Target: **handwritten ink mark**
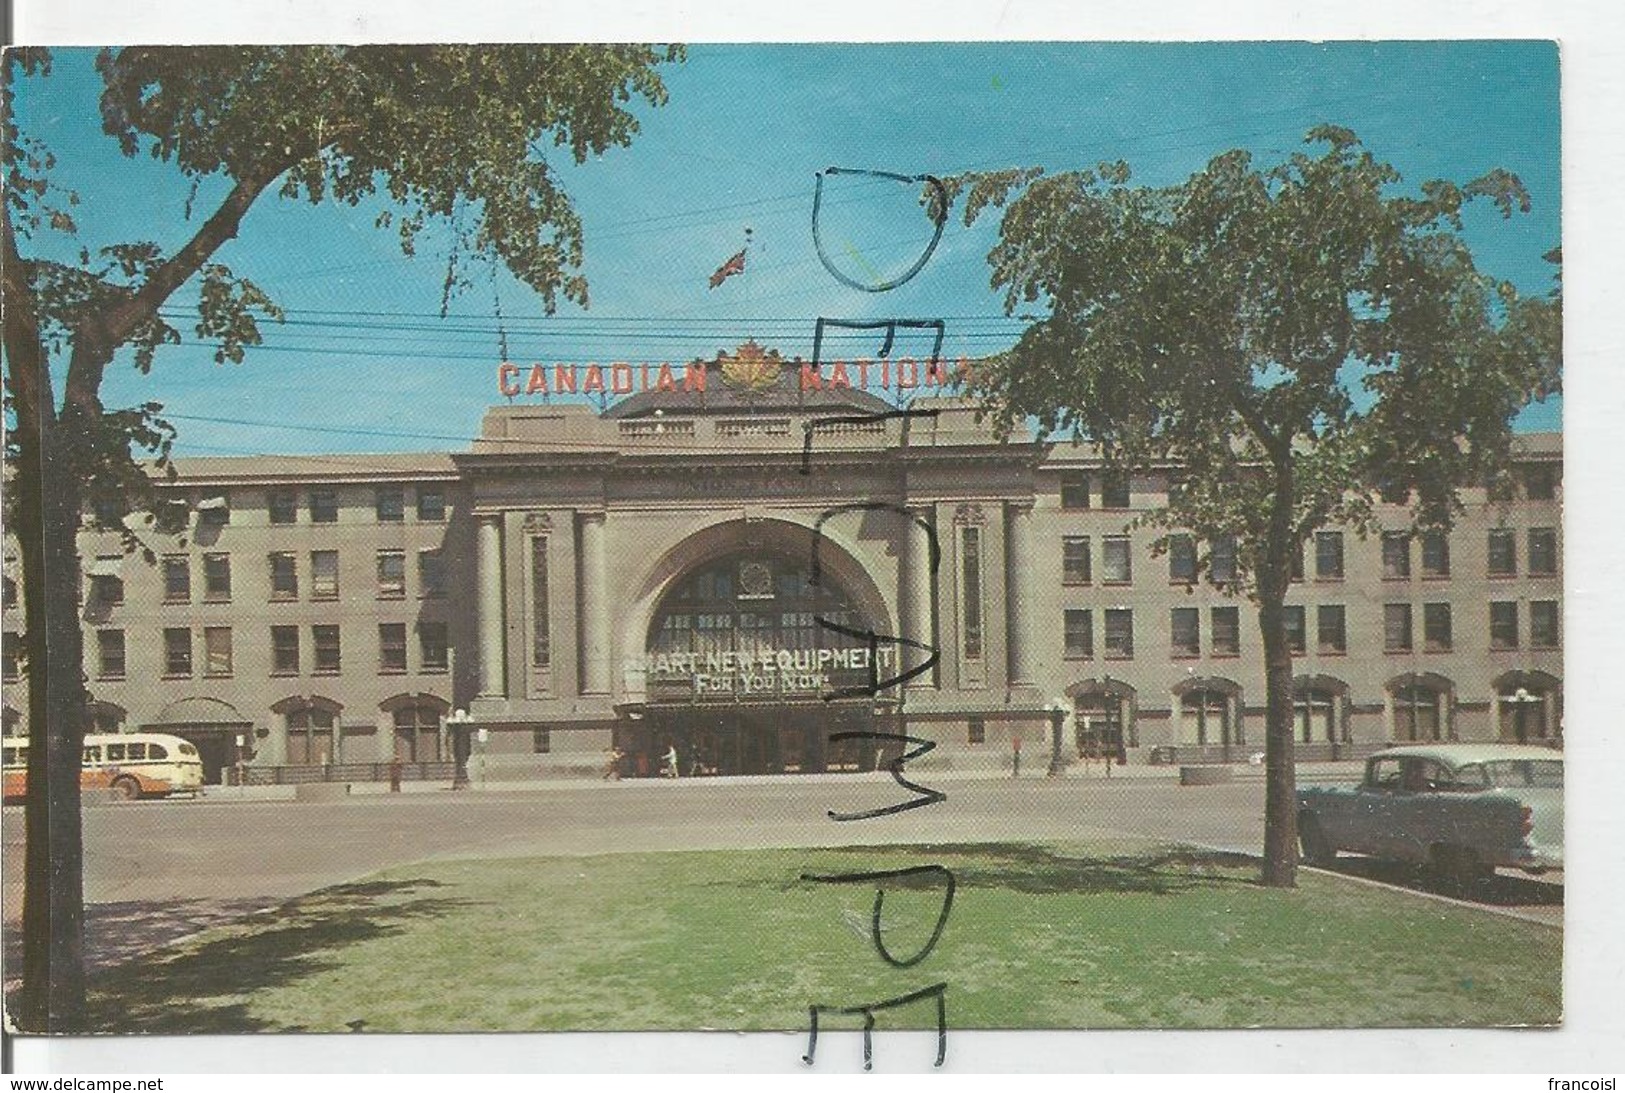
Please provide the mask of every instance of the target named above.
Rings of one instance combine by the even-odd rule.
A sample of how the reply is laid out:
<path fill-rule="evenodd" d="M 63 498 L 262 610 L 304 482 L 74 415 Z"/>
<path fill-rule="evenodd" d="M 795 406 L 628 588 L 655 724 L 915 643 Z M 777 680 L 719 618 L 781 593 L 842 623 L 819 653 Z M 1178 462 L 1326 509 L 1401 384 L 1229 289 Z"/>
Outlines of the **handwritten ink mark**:
<path fill-rule="evenodd" d="M 942 346 L 945 338 L 945 321 L 941 319 L 916 319 L 848 320 L 819 317 L 815 323 L 812 365 L 816 369 L 823 363 L 822 344 L 826 327 L 836 327 L 847 330 L 858 331 L 883 329 L 886 333 L 877 357 L 888 357 L 894 345 L 898 328 L 936 331 L 932 351 L 927 363 L 933 365 L 940 363 Z"/>
<path fill-rule="evenodd" d="M 900 869 L 857 873 L 823 875 L 802 873 L 801 880 L 820 883 L 841 884 L 871 883 L 877 881 L 922 876 L 940 876 L 946 879 L 946 889 L 943 904 L 931 936 L 917 954 L 906 960 L 897 958 L 888 950 L 883 939 L 881 923 L 885 889 L 877 885 L 871 918 L 871 935 L 878 953 L 889 965 L 899 968 L 911 967 L 923 961 L 936 946 L 946 926 L 952 907 L 957 881 L 951 871 L 941 865 L 933 864 Z"/>
<path fill-rule="evenodd" d="M 880 422 L 892 419 L 911 419 L 918 418 L 933 419 L 940 415 L 937 409 L 918 410 L 900 409 L 855 415 L 831 416 L 811 419 L 803 424 L 804 435 L 802 457 L 799 472 L 802 476 L 810 476 L 814 435 L 819 429 L 847 425 L 861 426 L 873 422 Z"/>
<path fill-rule="evenodd" d="M 872 1070 L 872 1036 L 876 1012 L 909 1004 L 928 997 L 935 997 L 937 1013 L 937 1052 L 933 1066 L 942 1067 L 946 1054 L 946 982 L 941 982 L 894 998 L 865 1005 L 841 1007 L 825 1005 L 813 1005 L 809 1007 L 809 1034 L 808 1049 L 802 1060 L 808 1066 L 814 1065 L 819 1026 L 819 1015 L 823 1012 L 846 1016 L 861 1014 L 864 1018 L 863 1039 L 865 1070 Z"/>
<path fill-rule="evenodd" d="M 826 270 L 841 283 L 861 291 L 876 293 L 889 291 L 911 280 L 930 259 L 941 239 L 947 219 L 948 200 L 946 188 L 940 180 L 930 175 L 904 175 L 873 170 L 833 167 L 817 172 L 812 214 L 812 231 L 817 255 Z M 822 236 L 821 213 L 825 177 L 843 174 L 893 180 L 902 184 L 924 183 L 932 189 L 934 200 L 929 203 L 929 216 L 934 226 L 933 234 L 923 252 L 911 267 L 897 277 L 887 281 L 867 283 L 853 279 L 836 267 L 826 250 Z"/>
<path fill-rule="evenodd" d="M 844 822 L 868 819 L 889 815 L 946 801 L 946 793 L 909 781 L 902 772 L 907 761 L 920 758 L 936 748 L 936 741 L 900 734 L 860 730 L 831 733 L 827 738 L 831 743 L 860 739 L 912 743 L 920 746 L 902 753 L 887 764 L 887 768 L 896 783 L 902 787 L 920 795 L 915 799 L 856 813 L 839 813 L 831 810 L 826 813 L 833 821 Z"/>

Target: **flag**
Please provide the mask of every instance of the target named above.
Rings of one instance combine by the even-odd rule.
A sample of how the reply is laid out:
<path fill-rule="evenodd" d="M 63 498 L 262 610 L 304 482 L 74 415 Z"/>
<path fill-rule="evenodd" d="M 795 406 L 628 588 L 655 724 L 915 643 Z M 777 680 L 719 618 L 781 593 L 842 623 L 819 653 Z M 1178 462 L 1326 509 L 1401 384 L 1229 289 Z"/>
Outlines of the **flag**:
<path fill-rule="evenodd" d="M 720 286 L 727 278 L 744 272 L 745 268 L 746 251 L 742 249 L 719 267 L 709 278 L 709 288 L 714 289 Z"/>

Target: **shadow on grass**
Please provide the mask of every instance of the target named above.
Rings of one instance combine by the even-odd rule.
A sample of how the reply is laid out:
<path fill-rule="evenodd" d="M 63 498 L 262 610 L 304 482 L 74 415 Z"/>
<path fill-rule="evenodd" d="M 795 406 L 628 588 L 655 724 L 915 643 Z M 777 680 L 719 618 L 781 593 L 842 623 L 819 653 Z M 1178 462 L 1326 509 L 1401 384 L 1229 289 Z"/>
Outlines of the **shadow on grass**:
<path fill-rule="evenodd" d="M 1030 894 L 1103 894 L 1107 893 L 1172 894 L 1199 888 L 1256 886 L 1256 877 L 1235 875 L 1237 870 L 1256 870 L 1258 861 L 1249 855 L 1184 848 L 1159 848 L 1141 853 L 1108 856 L 1068 855 L 1038 844 L 953 844 L 899 846 L 852 846 L 821 849 L 812 853 L 866 854 L 877 860 L 865 869 L 882 869 L 889 865 L 878 858 L 906 854 L 910 864 L 939 864 L 952 871 L 959 888 L 999 888 Z M 940 887 L 940 879 L 926 875 L 888 881 L 888 888 Z"/>
<path fill-rule="evenodd" d="M 1421 866 L 1369 858 L 1342 856 L 1337 859 L 1331 871 L 1487 905 L 1501 907 L 1541 907 L 1564 905 L 1564 884 L 1550 880 L 1538 880 L 1531 877 L 1499 873 L 1464 886 Z"/>
<path fill-rule="evenodd" d="M 226 935 L 202 939 L 175 952 L 163 952 L 106 971 L 91 980 L 90 1028 L 108 1033 L 239 1033 L 259 1031 L 304 1031 L 300 1026 L 271 1025 L 252 1016 L 248 1007 L 250 992 L 281 987 L 337 966 L 337 950 L 401 932 L 406 922 L 442 916 L 470 900 L 418 895 L 421 890 L 442 886 L 431 879 L 347 884 L 323 890 L 272 911 L 250 916 L 224 929 Z"/>

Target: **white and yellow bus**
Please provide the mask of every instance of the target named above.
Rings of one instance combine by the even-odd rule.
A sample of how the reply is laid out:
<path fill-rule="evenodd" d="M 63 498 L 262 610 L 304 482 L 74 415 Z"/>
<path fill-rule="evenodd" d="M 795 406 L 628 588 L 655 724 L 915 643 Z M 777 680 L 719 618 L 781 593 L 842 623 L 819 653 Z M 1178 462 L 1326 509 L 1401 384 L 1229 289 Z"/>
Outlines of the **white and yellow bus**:
<path fill-rule="evenodd" d="M 181 738 L 167 734 L 129 733 L 125 734 L 87 734 L 84 742 L 81 782 L 83 792 L 105 791 L 128 800 L 184 793 L 195 795 L 202 793 L 203 777 L 202 763 L 194 745 Z M 20 801 L 26 796 L 28 741 L 16 740 L 3 745 L 4 802 L 8 804 Z"/>

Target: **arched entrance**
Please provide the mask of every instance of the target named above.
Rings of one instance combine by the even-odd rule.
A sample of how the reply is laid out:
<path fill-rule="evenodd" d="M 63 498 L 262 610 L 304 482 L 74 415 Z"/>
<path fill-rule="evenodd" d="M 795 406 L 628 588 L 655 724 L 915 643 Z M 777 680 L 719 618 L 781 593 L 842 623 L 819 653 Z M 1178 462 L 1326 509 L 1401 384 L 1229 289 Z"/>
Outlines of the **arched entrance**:
<path fill-rule="evenodd" d="M 1183 753 L 1188 749 L 1195 749 L 1198 754 L 1229 760 L 1231 748 L 1246 743 L 1241 721 L 1241 687 L 1233 680 L 1214 678 L 1191 678 L 1174 687 L 1178 725 L 1177 743 Z"/>
<path fill-rule="evenodd" d="M 143 726 L 148 731 L 167 733 L 186 739 L 197 748 L 202 765 L 205 784 L 219 784 L 245 753 L 253 728 L 251 720 L 226 701 L 204 696 L 195 696 L 178 700 L 165 706 L 154 721 Z M 107 731 L 100 727 L 105 716 L 112 724 L 123 726 L 124 710 L 109 703 L 96 703 L 97 731 Z"/>
<path fill-rule="evenodd" d="M 897 648 L 869 637 L 882 630 L 829 568 L 821 566 L 815 580 L 810 556 L 775 543 L 741 543 L 682 572 L 659 597 L 645 636 L 642 678 L 645 702 L 628 712 L 616 734 L 626 776 L 667 774 L 674 762 L 679 776 L 817 772 L 875 768 L 877 757 L 873 741 L 830 741 L 831 734 L 869 729 L 874 716 L 874 683 L 897 675 Z"/>
<path fill-rule="evenodd" d="M 1124 760 L 1127 748 L 1139 746 L 1135 724 L 1135 690 L 1121 680 L 1084 680 L 1068 688 L 1066 694 L 1073 700 L 1075 743 L 1079 759 L 1102 758 Z"/>
<path fill-rule="evenodd" d="M 1500 739 L 1507 742 L 1540 744 L 1561 741 L 1561 685 L 1557 677 L 1538 671 L 1514 671 L 1503 674 L 1494 681 Z"/>

